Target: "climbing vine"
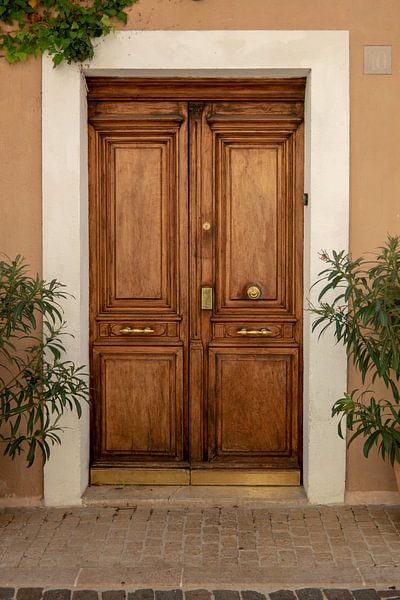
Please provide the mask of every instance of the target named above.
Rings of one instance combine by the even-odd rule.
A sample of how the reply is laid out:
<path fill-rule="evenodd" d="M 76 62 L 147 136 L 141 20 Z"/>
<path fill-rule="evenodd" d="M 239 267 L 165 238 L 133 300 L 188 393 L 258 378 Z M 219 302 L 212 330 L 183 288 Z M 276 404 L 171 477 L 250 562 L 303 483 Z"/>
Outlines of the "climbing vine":
<path fill-rule="evenodd" d="M 108 35 L 115 27 L 112 21 L 116 19 L 124 23 L 127 23 L 127 14 L 124 9 L 134 4 L 135 0 L 0 0 L 0 54 L 10 63 L 26 60 L 30 56 L 37 57 L 46 51 L 52 56 L 54 65 L 58 65 L 64 60 L 68 63 L 85 61 L 92 58 L 94 54 L 93 39 Z"/>

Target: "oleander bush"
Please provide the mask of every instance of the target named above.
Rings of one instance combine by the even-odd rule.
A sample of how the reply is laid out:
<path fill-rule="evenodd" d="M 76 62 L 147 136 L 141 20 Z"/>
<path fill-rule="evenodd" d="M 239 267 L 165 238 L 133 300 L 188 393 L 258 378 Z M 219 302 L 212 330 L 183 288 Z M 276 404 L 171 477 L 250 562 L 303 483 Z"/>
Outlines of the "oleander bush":
<path fill-rule="evenodd" d="M 349 438 L 349 444 L 362 435 L 364 456 L 368 457 L 371 447 L 376 446 L 381 457 L 390 461 L 392 465 L 400 462 L 400 397 L 399 390 L 400 368 L 400 237 L 388 236 L 386 243 L 376 254 L 355 258 L 343 252 L 321 253 L 321 258 L 327 265 L 314 285 L 322 285 L 317 305 L 310 305 L 310 309 L 315 317 L 312 328 L 320 330 L 320 336 L 326 329 L 331 328 L 337 341 L 345 346 L 348 355 L 361 375 L 362 387 L 345 393 L 333 406 L 332 416 L 340 416 L 338 430 L 340 437 L 344 436 L 343 425 L 352 432 Z M 373 390 L 374 385 L 379 379 L 388 392 L 382 399 Z"/>
<path fill-rule="evenodd" d="M 46 282 L 38 276 L 32 277 L 27 274 L 27 266 L 21 256 L 11 260 L 7 258 L 0 260 L 0 442 L 4 447 L 4 454 L 13 458 L 22 452 L 26 453 L 27 466 L 32 466 L 38 451 L 45 461 L 49 458 L 52 446 L 61 443 L 61 430 L 60 420 L 65 411 L 74 411 L 80 418 L 82 411 L 82 404 L 88 400 L 88 388 L 83 368 L 65 358 L 66 327 L 60 302 L 69 296 L 62 284 L 56 280 Z"/>

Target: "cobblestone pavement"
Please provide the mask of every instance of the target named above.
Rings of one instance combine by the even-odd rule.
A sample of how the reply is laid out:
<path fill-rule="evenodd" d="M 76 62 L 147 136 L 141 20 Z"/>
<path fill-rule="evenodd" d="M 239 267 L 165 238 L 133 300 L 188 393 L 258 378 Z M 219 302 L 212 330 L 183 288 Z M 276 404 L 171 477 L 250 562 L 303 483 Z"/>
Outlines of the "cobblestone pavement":
<path fill-rule="evenodd" d="M 278 590 L 262 593 L 252 590 L 209 590 L 205 589 L 185 590 L 176 589 L 166 590 L 140 589 L 130 592 L 123 590 L 108 590 L 100 592 L 96 590 L 46 589 L 41 588 L 0 588 L 0 600 L 146 600 L 400 600 L 400 590 L 393 589 L 389 590 L 376 590 L 372 588 L 355 589 L 331 588 L 327 589 L 307 588 L 292 590 Z"/>
<path fill-rule="evenodd" d="M 284 584 L 288 587 L 302 585 L 355 586 L 400 585 L 400 507 L 352 506 L 325 507 L 306 506 L 290 508 L 273 508 L 254 509 L 238 508 L 146 508 L 10 509 L 0 511 L 0 585 L 24 585 L 98 587 L 139 584 L 151 587 L 176 587 L 224 585 L 250 585 L 257 588 Z"/>

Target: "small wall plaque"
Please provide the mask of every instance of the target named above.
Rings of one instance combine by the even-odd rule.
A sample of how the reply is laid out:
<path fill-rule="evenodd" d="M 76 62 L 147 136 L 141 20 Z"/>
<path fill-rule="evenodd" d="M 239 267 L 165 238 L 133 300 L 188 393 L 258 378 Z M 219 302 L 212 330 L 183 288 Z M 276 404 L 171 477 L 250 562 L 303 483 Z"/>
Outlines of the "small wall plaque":
<path fill-rule="evenodd" d="M 376 45 L 370 45 L 368 46 L 364 46 L 364 74 L 392 74 L 392 46 Z"/>

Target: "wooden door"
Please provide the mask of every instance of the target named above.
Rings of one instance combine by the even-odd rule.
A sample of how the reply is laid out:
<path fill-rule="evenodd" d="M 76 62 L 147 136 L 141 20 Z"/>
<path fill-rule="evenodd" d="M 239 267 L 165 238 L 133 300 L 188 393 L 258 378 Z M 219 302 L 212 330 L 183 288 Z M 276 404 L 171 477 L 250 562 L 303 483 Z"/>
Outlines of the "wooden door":
<path fill-rule="evenodd" d="M 90 160 L 91 335 L 92 411 L 92 482 L 227 484 L 299 483 L 301 460 L 300 434 L 301 424 L 303 189 L 303 112 L 304 80 L 264 82 L 246 89 L 244 82 L 171 82 L 167 85 L 154 82 L 96 80 L 89 80 Z"/>

